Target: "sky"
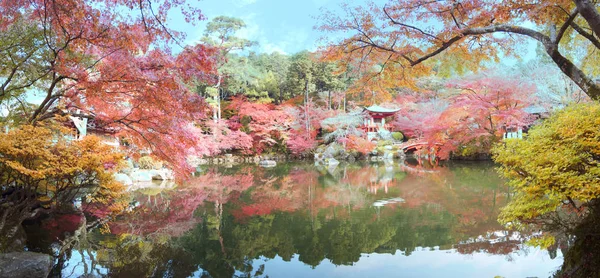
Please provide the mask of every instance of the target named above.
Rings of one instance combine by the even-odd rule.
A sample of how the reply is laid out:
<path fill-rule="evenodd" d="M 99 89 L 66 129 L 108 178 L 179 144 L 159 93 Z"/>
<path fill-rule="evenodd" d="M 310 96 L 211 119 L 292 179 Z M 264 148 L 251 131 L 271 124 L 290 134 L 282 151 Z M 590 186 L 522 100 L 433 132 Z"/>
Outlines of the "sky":
<path fill-rule="evenodd" d="M 179 20 L 175 19 L 168 25 L 172 28 L 187 33 L 187 39 L 186 44 L 192 44 L 202 37 L 206 23 L 215 17 L 223 15 L 240 18 L 246 23 L 247 27 L 238 32 L 237 36 L 258 42 L 253 50 L 257 52 L 271 53 L 275 51 L 287 54 L 292 54 L 304 50 L 314 51 L 318 46 L 317 42 L 322 34 L 314 28 L 317 23 L 316 17 L 321 14 L 321 9 L 339 10 L 340 4 L 348 1 L 336 0 L 201 0 L 196 5 L 201 8 L 207 19 L 200 24 L 194 27 L 184 24 Z M 349 1 L 355 4 L 360 5 L 367 1 Z"/>
<path fill-rule="evenodd" d="M 363 0 L 191 0 L 194 6 L 200 7 L 207 20 L 201 22 L 195 26 L 185 23 L 181 17 L 173 16 L 168 23 L 169 27 L 187 33 L 187 40 L 183 43 L 189 45 L 199 42 L 203 34 L 207 22 L 216 17 L 222 15 L 240 18 L 246 23 L 247 27 L 238 32 L 237 36 L 257 42 L 256 46 L 249 50 L 261 53 L 271 53 L 276 51 L 285 54 L 293 54 L 303 50 L 316 51 L 319 45 L 319 40 L 324 34 L 313 28 L 318 24 L 317 17 L 322 14 L 323 9 L 341 13 L 340 5 L 345 2 L 353 6 L 362 6 L 371 1 Z M 535 53 L 536 43 L 532 40 L 527 40 L 523 48 L 525 60 L 532 58 Z M 502 62 L 510 65 L 518 62 L 513 58 Z M 375 4 L 382 5 L 388 2 L 387 0 L 374 0 Z"/>

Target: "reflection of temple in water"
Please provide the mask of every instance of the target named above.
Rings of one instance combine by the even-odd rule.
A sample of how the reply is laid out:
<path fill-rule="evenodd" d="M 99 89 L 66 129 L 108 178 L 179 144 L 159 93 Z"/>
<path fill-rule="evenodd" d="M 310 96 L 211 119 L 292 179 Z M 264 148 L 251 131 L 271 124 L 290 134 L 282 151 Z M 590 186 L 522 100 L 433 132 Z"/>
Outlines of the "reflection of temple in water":
<path fill-rule="evenodd" d="M 368 193 L 377 194 L 379 190 L 380 192 L 382 189 L 384 193 L 387 194 L 392 183 L 396 171 L 395 166 L 392 161 L 388 161 L 382 166 L 377 165 L 373 167 L 377 170 L 376 171 L 377 175 L 371 176 L 367 189 Z"/>

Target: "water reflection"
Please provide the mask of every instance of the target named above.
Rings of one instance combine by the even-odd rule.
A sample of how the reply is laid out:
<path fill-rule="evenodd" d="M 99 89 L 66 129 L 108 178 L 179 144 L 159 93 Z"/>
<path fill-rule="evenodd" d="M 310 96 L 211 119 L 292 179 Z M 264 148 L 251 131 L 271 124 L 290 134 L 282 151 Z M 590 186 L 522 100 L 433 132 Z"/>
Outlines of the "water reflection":
<path fill-rule="evenodd" d="M 498 177 L 490 163 L 456 163 L 434 168 L 416 164 L 380 163 L 340 165 L 334 168 L 317 167 L 305 164 L 287 164 L 268 169 L 251 166 L 241 166 L 228 169 L 209 168 L 183 186 L 172 189 L 158 187 L 139 190 L 133 194 L 136 206 L 132 212 L 108 224 L 110 234 L 90 233 L 60 259 L 53 274 L 75 277 L 85 274 L 116 277 L 238 277 L 260 276 L 279 277 L 334 276 L 361 277 L 378 275 L 383 277 L 398 276 L 401 271 L 410 277 L 458 276 L 462 277 L 527 276 L 548 276 L 562 264 L 560 250 L 556 259 L 551 259 L 547 251 L 526 247 L 521 243 L 529 236 L 505 231 L 496 221 L 499 210 L 510 198 L 509 190 Z M 29 249 L 43 248 L 43 243 L 30 242 Z"/>

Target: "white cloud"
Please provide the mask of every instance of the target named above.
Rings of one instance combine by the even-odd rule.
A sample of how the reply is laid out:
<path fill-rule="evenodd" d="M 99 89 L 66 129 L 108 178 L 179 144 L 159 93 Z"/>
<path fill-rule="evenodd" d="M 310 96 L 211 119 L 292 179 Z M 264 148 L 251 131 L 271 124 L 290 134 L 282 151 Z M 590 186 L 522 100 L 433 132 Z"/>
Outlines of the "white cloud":
<path fill-rule="evenodd" d="M 234 0 L 234 4 L 238 7 L 242 7 L 256 3 L 259 0 Z"/>
<path fill-rule="evenodd" d="M 256 41 L 259 36 L 261 35 L 261 31 L 260 27 L 256 21 L 256 13 L 252 13 L 242 17 L 241 18 L 244 22 L 246 25 L 246 27 L 241 29 L 236 32 L 236 36 L 242 38 L 254 41 Z"/>

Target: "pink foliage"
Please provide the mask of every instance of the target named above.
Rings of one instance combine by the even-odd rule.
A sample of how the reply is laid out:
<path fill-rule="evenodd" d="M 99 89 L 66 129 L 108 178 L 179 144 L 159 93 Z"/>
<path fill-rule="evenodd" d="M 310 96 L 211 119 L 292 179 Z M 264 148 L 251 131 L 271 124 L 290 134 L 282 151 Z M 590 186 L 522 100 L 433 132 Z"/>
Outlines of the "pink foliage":
<path fill-rule="evenodd" d="M 442 113 L 448 107 L 448 102 L 443 100 L 422 100 L 418 102 L 403 102 L 399 112 L 397 113 L 393 122 L 391 123 L 396 130 L 402 131 L 404 135 L 410 138 L 419 138 L 423 137 L 425 132 L 432 126 L 435 126 Z"/>
<path fill-rule="evenodd" d="M 220 121 L 216 122 L 208 119 L 205 123 L 205 125 L 208 131 L 205 131 L 198 127 L 194 126 L 187 126 L 198 139 L 198 143 L 191 149 L 191 153 L 198 156 L 210 156 L 219 154 L 225 151 L 234 150 L 240 150 L 243 152 L 249 151 L 252 147 L 252 137 L 249 135 L 239 130 L 234 130 L 230 129 L 226 121 Z"/>
<path fill-rule="evenodd" d="M 97 65 L 98 74 L 92 75 L 84 70 L 70 69 L 70 74 L 77 76 L 79 82 L 66 92 L 65 107 L 73 109 L 81 109 L 95 115 L 97 122 L 104 123 L 106 127 L 117 131 L 117 136 L 124 138 L 132 145 L 151 150 L 160 159 L 169 162 L 180 176 L 184 176 L 190 171 L 185 159 L 188 149 L 196 144 L 198 138 L 187 128 L 188 123 L 204 117 L 203 111 L 205 106 L 203 99 L 185 87 L 180 76 L 207 74 L 210 63 L 209 59 L 198 65 L 178 64 L 178 59 L 160 50 L 153 50 L 141 56 L 129 52 L 117 51 Z M 187 55 L 186 51 L 180 55 Z"/>
<path fill-rule="evenodd" d="M 300 154 L 308 152 L 312 150 L 317 146 L 317 142 L 316 138 L 319 130 L 321 127 L 321 122 L 325 119 L 334 116 L 339 113 L 338 111 L 320 107 L 317 107 L 311 100 L 307 106 L 287 107 L 286 111 L 292 120 L 293 119 L 287 143 L 288 147 L 292 152 L 294 154 Z M 309 124 L 307 126 L 307 120 Z"/>
<path fill-rule="evenodd" d="M 526 127 L 533 122 L 534 118 L 523 110 L 535 101 L 534 95 L 536 88 L 533 84 L 522 81 L 519 77 L 494 76 L 492 77 L 481 77 L 451 82 L 447 85 L 450 90 L 458 90 L 458 94 L 445 99 L 440 99 L 430 94 L 418 96 L 410 93 L 399 96 L 395 102 L 402 107 L 392 123 L 395 128 L 403 132 L 407 137 L 418 138 L 429 143 L 429 147 L 438 149 L 438 156 L 444 159 L 449 157 L 452 152 L 467 144 L 474 144 L 484 148 L 489 148 L 490 144 L 498 140 L 509 129 L 516 129 Z"/>
<path fill-rule="evenodd" d="M 276 106 L 272 104 L 256 103 L 250 102 L 241 96 L 233 99 L 228 108 L 237 111 L 240 117 L 248 117 L 251 119 L 248 125 L 253 142 L 253 147 L 255 152 L 259 153 L 266 148 L 274 145 L 278 142 L 275 140 L 283 138 L 290 127 L 292 119 L 289 114 L 284 111 L 281 106 Z"/>
<path fill-rule="evenodd" d="M 307 136 L 304 130 L 294 130 L 290 132 L 290 137 L 287 141 L 287 145 L 291 152 L 296 155 L 303 154 L 311 151 L 317 146 L 317 142 L 313 136 Z"/>
<path fill-rule="evenodd" d="M 534 102 L 535 85 L 521 81 L 516 77 L 487 77 L 471 80 L 448 85 L 462 90 L 460 94 L 450 99 L 451 103 L 447 110 L 440 115 L 439 120 L 424 133 L 427 141 L 433 146 L 433 144 L 441 144 L 439 155 L 442 158 L 448 158 L 451 152 L 468 143 L 482 144 L 482 148 L 489 148 L 490 144 L 500 139 L 503 133 L 512 128 L 516 129 L 525 127 L 531 124 L 534 118 L 523 110 Z"/>

